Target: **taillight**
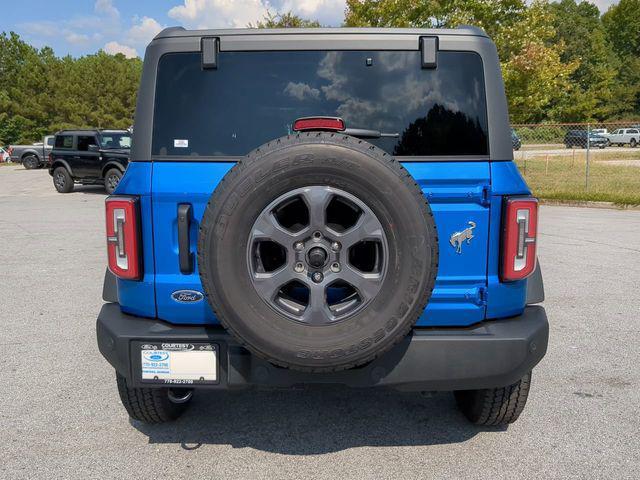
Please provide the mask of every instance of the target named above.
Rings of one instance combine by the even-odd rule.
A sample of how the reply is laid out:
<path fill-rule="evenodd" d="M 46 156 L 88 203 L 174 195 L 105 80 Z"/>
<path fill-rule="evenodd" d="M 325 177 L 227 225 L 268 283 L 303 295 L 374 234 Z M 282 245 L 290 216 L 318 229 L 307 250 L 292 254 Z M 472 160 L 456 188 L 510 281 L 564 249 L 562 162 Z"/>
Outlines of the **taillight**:
<path fill-rule="evenodd" d="M 532 197 L 510 197 L 505 200 L 504 207 L 502 249 L 501 281 L 512 281 L 524 279 L 532 273 L 536 266 L 536 245 L 538 210 L 538 200 Z"/>
<path fill-rule="evenodd" d="M 53 155 L 54 154 L 50 153 L 48 155 L 48 163 L 51 164 L 53 163 Z"/>
<path fill-rule="evenodd" d="M 106 229 L 109 269 L 117 276 L 123 279 L 136 280 L 140 278 L 142 270 L 141 265 L 141 248 L 139 224 L 139 214 L 138 201 L 137 197 L 121 196 L 111 196 L 106 199 Z"/>
<path fill-rule="evenodd" d="M 345 130 L 345 126 L 344 122 L 341 118 L 333 117 L 308 117 L 306 118 L 300 118 L 295 121 L 293 127 L 294 131 L 323 130 L 332 131 L 341 131 Z"/>
<path fill-rule="evenodd" d="M 7 151 L 9 154 L 9 155 L 13 154 L 13 150 L 14 150 L 12 146 L 9 146 L 7 150 Z"/>

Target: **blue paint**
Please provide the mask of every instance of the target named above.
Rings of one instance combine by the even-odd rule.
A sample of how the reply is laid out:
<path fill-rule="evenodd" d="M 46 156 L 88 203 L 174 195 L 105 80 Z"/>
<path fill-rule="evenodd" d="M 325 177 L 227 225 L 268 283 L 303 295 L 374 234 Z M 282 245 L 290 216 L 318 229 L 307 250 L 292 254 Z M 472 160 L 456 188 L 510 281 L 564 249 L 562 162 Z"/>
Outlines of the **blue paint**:
<path fill-rule="evenodd" d="M 509 194 L 528 194 L 529 190 L 513 162 L 405 162 L 404 165 L 417 182 L 430 204 L 436 222 L 440 250 L 438 274 L 432 298 L 418 321 L 418 326 L 467 326 L 489 318 L 501 318 L 521 313 L 524 307 L 527 280 L 502 285 L 498 278 L 502 196 Z M 193 273 L 186 275 L 179 272 L 177 226 L 177 208 L 180 203 L 192 204 L 193 218 L 190 235 L 192 252 L 196 252 L 199 226 L 210 195 L 235 162 L 157 162 L 153 163 L 131 163 L 116 193 L 141 195 L 141 204 L 144 264 L 144 276 L 141 282 L 119 281 L 119 299 L 124 311 L 138 315 L 153 316 L 176 324 L 213 324 L 218 323 L 207 301 L 179 303 L 171 295 L 178 290 L 203 291 L 196 260 Z M 452 234 L 468 227 L 470 221 L 475 223 L 472 242 L 462 244 L 462 253 L 457 253 L 449 241 Z"/>
<path fill-rule="evenodd" d="M 137 195 L 140 199 L 140 212 L 143 262 L 143 278 L 139 281 L 135 281 L 118 279 L 118 300 L 124 312 L 135 315 L 153 317 L 157 315 L 155 296 L 155 277 L 153 239 L 151 188 L 152 164 L 145 162 L 131 162 L 116 189 L 115 194 L 124 195 Z"/>

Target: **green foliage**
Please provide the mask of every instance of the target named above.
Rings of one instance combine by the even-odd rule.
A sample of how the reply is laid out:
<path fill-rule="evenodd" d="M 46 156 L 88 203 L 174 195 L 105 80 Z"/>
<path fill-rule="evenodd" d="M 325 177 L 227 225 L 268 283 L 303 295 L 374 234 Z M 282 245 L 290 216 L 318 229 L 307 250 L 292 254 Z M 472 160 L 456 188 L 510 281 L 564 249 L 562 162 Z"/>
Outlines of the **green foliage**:
<path fill-rule="evenodd" d="M 455 27 L 462 24 L 472 24 L 482 27 L 495 42 L 501 62 L 512 122 L 567 122 L 638 119 L 640 115 L 640 0 L 621 0 L 601 16 L 596 6 L 588 1 L 566 0 L 551 2 L 544 0 L 348 0 L 344 26 L 367 27 Z M 35 49 L 12 32 L 0 34 L 0 144 L 38 141 L 44 135 L 63 128 L 100 127 L 123 128 L 132 124 L 137 90 L 142 67 L 141 59 L 128 59 L 120 54 L 113 56 L 102 52 L 78 58 L 56 56 L 50 48 Z M 319 22 L 305 19 L 291 13 L 269 13 L 254 26 L 260 28 L 295 28 L 320 27 Z"/>
<path fill-rule="evenodd" d="M 604 120 L 614 118 L 639 118 L 640 111 L 640 0 L 622 0 L 601 18 L 596 6 L 588 1 L 565 0 L 555 3 L 544 0 L 529 2 L 521 0 L 347 0 L 346 25 L 362 27 L 454 27 L 464 24 L 472 24 L 482 27 L 495 42 L 502 66 L 512 122 L 571 121 Z"/>
<path fill-rule="evenodd" d="M 258 21 L 255 27 L 251 24 L 248 24 L 250 28 L 317 28 L 321 26 L 318 21 L 304 19 L 290 12 L 280 13 L 273 13 L 268 11 L 261 21 Z"/>
<path fill-rule="evenodd" d="M 13 32 L 8 35 L 3 32 L 0 36 L 0 144 L 40 141 L 42 137 L 62 128 L 125 128 L 132 124 L 138 85 L 141 73 L 142 62 L 139 58 L 128 59 L 121 55 L 109 55 L 101 51 L 95 54 L 77 58 L 68 57 L 57 58 L 50 48 L 36 49 L 23 41 Z"/>

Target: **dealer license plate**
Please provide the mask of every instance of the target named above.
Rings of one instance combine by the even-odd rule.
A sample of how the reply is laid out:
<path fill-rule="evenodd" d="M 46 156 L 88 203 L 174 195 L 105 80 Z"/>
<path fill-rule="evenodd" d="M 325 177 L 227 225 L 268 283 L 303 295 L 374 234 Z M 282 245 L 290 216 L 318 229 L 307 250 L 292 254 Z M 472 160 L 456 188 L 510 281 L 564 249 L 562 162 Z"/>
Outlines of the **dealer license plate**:
<path fill-rule="evenodd" d="M 143 382 L 168 384 L 183 384 L 188 385 L 217 383 L 218 357 L 217 345 L 205 343 L 140 343 L 141 375 Z"/>

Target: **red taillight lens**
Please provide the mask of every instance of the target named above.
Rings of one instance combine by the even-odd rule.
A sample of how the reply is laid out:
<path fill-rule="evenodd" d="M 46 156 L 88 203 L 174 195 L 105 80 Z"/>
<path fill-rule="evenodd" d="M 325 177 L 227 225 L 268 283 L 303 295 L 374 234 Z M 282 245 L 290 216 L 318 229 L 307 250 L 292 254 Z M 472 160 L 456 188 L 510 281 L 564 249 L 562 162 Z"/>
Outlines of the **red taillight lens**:
<path fill-rule="evenodd" d="M 49 153 L 48 156 L 48 163 L 51 164 L 52 164 L 53 160 L 53 156 L 52 153 Z"/>
<path fill-rule="evenodd" d="M 524 279 L 534 271 L 536 264 L 536 244 L 538 213 L 538 200 L 531 197 L 510 197 L 505 200 L 504 208 L 502 250 L 501 280 L 506 282 Z"/>
<path fill-rule="evenodd" d="M 341 118 L 331 117 L 310 117 L 306 118 L 301 118 L 294 121 L 293 130 L 296 131 L 320 130 L 337 131 L 345 130 L 345 126 L 344 122 Z"/>
<path fill-rule="evenodd" d="M 106 228 L 109 269 L 117 276 L 123 279 L 136 280 L 141 277 L 141 261 L 138 199 L 134 197 L 122 196 L 111 196 L 106 199 Z"/>

